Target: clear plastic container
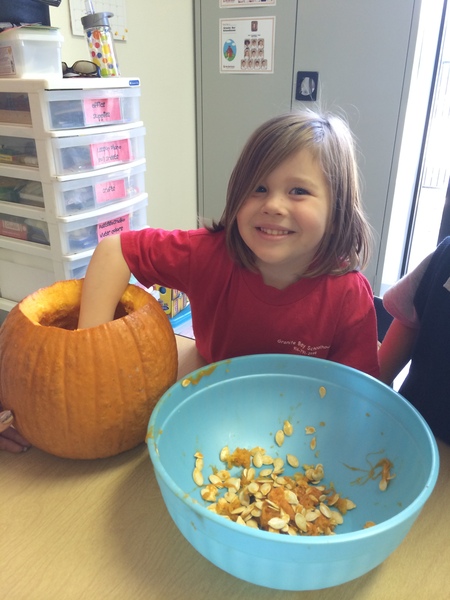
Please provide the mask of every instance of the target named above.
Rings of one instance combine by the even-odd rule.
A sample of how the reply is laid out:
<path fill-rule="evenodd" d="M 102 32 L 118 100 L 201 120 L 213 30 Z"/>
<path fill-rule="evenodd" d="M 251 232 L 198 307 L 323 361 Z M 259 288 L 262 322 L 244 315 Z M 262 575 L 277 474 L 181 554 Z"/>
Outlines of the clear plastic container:
<path fill-rule="evenodd" d="M 37 150 L 35 140 L 31 138 L 0 135 L 0 165 L 16 165 L 34 168 L 38 166 Z"/>
<path fill-rule="evenodd" d="M 49 222 L 50 237 L 53 242 L 54 236 L 58 236 L 61 252 L 66 255 L 93 249 L 104 238 L 127 231 L 142 229 L 147 225 L 147 218 L 146 207 L 148 203 L 147 194 L 142 194 L 136 198 L 123 202 L 116 206 L 110 206 L 108 211 L 101 209 L 82 215 L 58 218 L 56 225 Z"/>
<path fill-rule="evenodd" d="M 50 241 L 48 224 L 44 221 L 32 218 L 0 213 L 0 236 L 5 237 L 23 240 L 30 242 L 47 245 L 50 245 Z"/>
<path fill-rule="evenodd" d="M 18 302 L 41 287 L 46 287 L 60 280 L 84 278 L 93 250 L 85 253 L 68 256 L 57 256 L 48 248 L 43 248 L 42 254 L 37 254 L 24 244 L 22 249 L 11 249 L 0 247 L 0 296 L 14 302 Z M 20 242 L 16 242 L 18 247 Z"/>
<path fill-rule="evenodd" d="M 146 132 L 143 126 L 129 129 L 109 132 L 103 132 L 98 134 L 63 137 L 55 137 L 51 139 L 55 163 L 56 175 L 70 175 L 122 164 L 126 164 L 145 157 L 144 137 Z"/>
<path fill-rule="evenodd" d="M 38 78 L 58 75 L 62 78 L 61 65 L 61 47 L 64 39 L 58 28 L 39 26 L 24 26 L 7 30 L 0 33 L 0 77 Z"/>
<path fill-rule="evenodd" d="M 28 94 L 20 92 L 0 92 L 0 123 L 11 124 L 11 123 L 18 124 L 31 125 L 32 121 Z"/>
<path fill-rule="evenodd" d="M 24 204 L 30 206 L 44 207 L 44 202 L 42 186 L 41 182 L 22 179 L 12 177 L 0 176 L 0 203 L 4 202 L 20 204 Z"/>
<path fill-rule="evenodd" d="M 97 90 L 68 90 L 46 91 L 44 97 L 48 104 L 49 128 L 53 130 L 70 129 L 129 123 L 140 120 L 139 100 L 140 96 L 140 86 L 130 88 L 124 88 Z"/>

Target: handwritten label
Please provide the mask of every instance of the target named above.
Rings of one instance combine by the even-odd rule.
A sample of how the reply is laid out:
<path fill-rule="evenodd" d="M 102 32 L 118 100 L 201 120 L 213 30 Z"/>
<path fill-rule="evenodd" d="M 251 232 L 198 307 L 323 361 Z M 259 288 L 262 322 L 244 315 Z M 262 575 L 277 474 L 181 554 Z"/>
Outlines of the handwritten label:
<path fill-rule="evenodd" d="M 101 98 L 99 99 L 87 99 L 83 100 L 85 121 L 86 125 L 95 125 L 103 123 L 108 123 L 122 121 L 121 104 L 119 98 Z"/>
<path fill-rule="evenodd" d="M 130 230 L 130 215 L 124 215 L 99 223 L 97 228 L 98 236 L 98 241 L 111 236 Z"/>
<path fill-rule="evenodd" d="M 131 159 L 130 139 L 127 139 L 108 142 L 102 142 L 90 145 L 91 161 L 93 167 L 101 167 L 119 163 L 129 162 Z"/>
<path fill-rule="evenodd" d="M 95 196 L 98 203 L 107 202 L 121 198 L 124 198 L 126 195 L 126 190 L 125 179 L 110 181 L 103 182 L 95 185 Z"/>

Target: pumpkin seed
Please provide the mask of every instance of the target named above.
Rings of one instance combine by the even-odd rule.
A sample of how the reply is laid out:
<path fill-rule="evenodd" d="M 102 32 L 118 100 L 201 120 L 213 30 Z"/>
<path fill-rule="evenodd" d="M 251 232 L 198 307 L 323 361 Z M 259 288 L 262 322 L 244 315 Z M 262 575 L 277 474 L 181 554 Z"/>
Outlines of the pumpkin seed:
<path fill-rule="evenodd" d="M 253 456 L 252 460 L 254 467 L 259 468 L 262 466 L 263 462 L 263 454 L 262 456 L 261 452 L 257 451 Z"/>
<path fill-rule="evenodd" d="M 297 526 L 299 530 L 305 533 L 308 531 L 307 521 L 304 515 L 300 513 L 296 513 L 294 519 Z"/>
<path fill-rule="evenodd" d="M 281 518 L 277 517 L 273 517 L 268 521 L 268 525 L 274 529 L 279 530 L 283 529 L 286 525 L 286 521 Z"/>
<path fill-rule="evenodd" d="M 280 457 L 276 457 L 278 458 L 275 458 L 273 463 L 274 467 L 273 472 L 275 473 L 279 473 L 283 471 L 284 464 L 284 460 Z"/>
<path fill-rule="evenodd" d="M 278 430 L 275 435 L 275 440 L 277 444 L 277 445 L 281 447 L 283 445 L 285 437 L 283 430 Z"/>
<path fill-rule="evenodd" d="M 230 455 L 229 447 L 228 446 L 224 446 L 220 452 L 220 459 L 222 462 L 226 462 L 228 459 Z"/>
<path fill-rule="evenodd" d="M 193 479 L 197 486 L 201 487 L 203 485 L 204 481 L 204 479 L 202 473 L 198 468 L 194 468 L 193 473 Z"/>
<path fill-rule="evenodd" d="M 294 430 L 292 424 L 287 420 L 285 420 L 283 426 L 283 431 L 286 436 L 290 436 L 292 435 Z"/>
<path fill-rule="evenodd" d="M 287 454 L 286 457 L 286 459 L 288 463 L 291 467 L 296 468 L 299 466 L 299 461 L 297 457 L 291 454 Z"/>

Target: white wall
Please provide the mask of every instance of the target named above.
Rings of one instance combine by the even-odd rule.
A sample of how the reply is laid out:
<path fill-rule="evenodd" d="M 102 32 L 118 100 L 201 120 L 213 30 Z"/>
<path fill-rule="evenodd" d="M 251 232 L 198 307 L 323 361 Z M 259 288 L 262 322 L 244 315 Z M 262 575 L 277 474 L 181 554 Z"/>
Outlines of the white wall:
<path fill-rule="evenodd" d="M 121 75 L 139 77 L 141 81 L 141 117 L 146 128 L 146 157 L 147 161 L 146 190 L 149 194 L 148 225 L 169 229 L 197 227 L 196 159 L 195 150 L 195 119 L 193 13 L 192 0 L 129 0 L 126 6 L 128 30 L 128 41 L 115 43 Z M 58 8 L 50 8 L 51 25 L 59 27 L 64 37 L 61 58 L 71 66 L 77 59 L 89 59 L 86 41 L 82 37 L 72 35 L 68 0 L 64 0 Z"/>

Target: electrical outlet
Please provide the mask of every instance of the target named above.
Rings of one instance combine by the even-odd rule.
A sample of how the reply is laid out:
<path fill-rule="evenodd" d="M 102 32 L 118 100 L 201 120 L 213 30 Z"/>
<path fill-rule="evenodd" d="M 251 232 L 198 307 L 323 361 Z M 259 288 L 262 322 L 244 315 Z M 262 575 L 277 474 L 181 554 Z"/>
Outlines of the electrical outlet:
<path fill-rule="evenodd" d="M 296 93 L 296 100 L 301 101 L 315 101 L 317 98 L 318 82 L 319 72 L 301 71 L 297 72 Z"/>

